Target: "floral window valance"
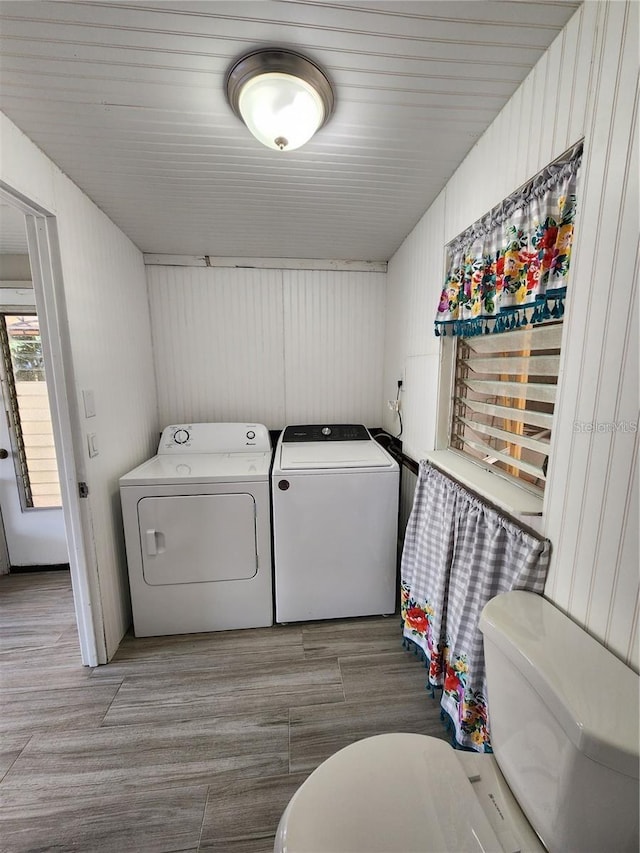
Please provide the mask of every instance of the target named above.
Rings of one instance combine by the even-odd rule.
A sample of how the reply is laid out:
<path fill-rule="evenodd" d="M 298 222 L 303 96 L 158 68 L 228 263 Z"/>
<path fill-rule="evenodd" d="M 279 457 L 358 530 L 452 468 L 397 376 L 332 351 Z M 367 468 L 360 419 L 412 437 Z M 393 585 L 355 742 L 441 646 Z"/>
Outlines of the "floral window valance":
<path fill-rule="evenodd" d="M 448 267 L 435 322 L 435 335 L 472 335 L 503 331 L 563 316 L 576 208 L 576 184 L 582 153 L 581 142 L 562 157 L 548 166 L 519 191 L 505 200 L 447 245 Z"/>

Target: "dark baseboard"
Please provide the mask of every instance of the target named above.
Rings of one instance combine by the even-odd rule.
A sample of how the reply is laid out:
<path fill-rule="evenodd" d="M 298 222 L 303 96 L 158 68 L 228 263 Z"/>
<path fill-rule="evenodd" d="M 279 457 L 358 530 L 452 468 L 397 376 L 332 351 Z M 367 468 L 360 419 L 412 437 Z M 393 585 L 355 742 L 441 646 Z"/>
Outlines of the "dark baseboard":
<path fill-rule="evenodd" d="M 62 564 L 40 565 L 14 566 L 10 566 L 10 574 L 37 572 L 64 571 L 69 571 L 70 568 L 69 563 L 60 563 Z"/>

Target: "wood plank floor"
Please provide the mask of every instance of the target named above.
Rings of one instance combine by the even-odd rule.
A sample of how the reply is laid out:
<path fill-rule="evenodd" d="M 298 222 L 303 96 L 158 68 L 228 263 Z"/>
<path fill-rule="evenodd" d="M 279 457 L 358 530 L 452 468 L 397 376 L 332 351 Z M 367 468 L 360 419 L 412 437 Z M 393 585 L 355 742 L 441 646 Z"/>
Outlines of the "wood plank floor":
<path fill-rule="evenodd" d="M 389 731 L 421 732 L 446 739 L 437 704 L 425 691 L 426 671 L 402 646 L 398 618 L 369 618 L 310 623 L 240 631 L 157 638 L 125 638 L 112 664 L 94 669 L 81 667 L 68 572 L 18 574 L 0 577 L 0 850 L 4 853 L 51 851 L 156 853 L 210 851 L 217 853 L 271 853 L 278 820 L 290 797 L 310 772 L 333 752 L 361 738 Z"/>

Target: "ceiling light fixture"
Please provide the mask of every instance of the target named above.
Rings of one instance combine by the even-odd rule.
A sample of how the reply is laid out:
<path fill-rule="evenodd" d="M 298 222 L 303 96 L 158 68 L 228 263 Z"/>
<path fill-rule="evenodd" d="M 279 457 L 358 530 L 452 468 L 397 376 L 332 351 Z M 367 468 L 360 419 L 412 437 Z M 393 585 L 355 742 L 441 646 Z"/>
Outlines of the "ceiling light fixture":
<path fill-rule="evenodd" d="M 290 151 L 304 145 L 329 118 L 334 107 L 334 93 L 328 78 L 317 65 L 302 55 L 283 49 L 262 49 L 244 56 L 235 62 L 227 72 L 225 89 L 230 106 L 257 139 L 266 146 L 275 150 Z"/>

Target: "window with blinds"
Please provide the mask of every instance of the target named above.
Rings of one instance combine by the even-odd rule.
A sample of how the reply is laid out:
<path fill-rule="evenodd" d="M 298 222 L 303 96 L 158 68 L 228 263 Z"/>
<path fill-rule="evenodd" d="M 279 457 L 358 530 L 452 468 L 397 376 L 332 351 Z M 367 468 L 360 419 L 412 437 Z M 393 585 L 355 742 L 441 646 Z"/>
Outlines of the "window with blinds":
<path fill-rule="evenodd" d="M 497 469 L 507 476 L 514 477 L 525 487 L 539 495 L 543 494 L 546 478 L 559 367 L 562 321 L 495 334 L 487 334 L 458 339 L 450 442 L 452 447 L 473 458 L 485 466 Z"/>

